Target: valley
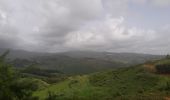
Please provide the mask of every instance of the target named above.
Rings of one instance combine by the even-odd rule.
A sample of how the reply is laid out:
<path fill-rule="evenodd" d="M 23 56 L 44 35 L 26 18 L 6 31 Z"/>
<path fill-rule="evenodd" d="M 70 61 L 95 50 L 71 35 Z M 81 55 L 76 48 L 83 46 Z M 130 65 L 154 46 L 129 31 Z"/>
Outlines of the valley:
<path fill-rule="evenodd" d="M 101 53 L 94 55 L 80 54 L 69 55 L 67 54 L 48 55 L 40 57 L 41 56 L 36 56 L 28 59 L 24 58 L 16 58 L 11 60 L 7 50 L 1 57 L 4 59 L 7 55 L 6 63 L 10 64 L 19 74 L 17 81 L 17 84 L 21 84 L 27 87 L 31 85 L 32 92 L 28 92 L 31 100 L 96 100 L 156 100 L 166 100 L 170 95 L 170 79 L 168 74 L 170 74 L 170 61 L 169 57 L 145 55 L 139 54 L 135 54 L 134 60 L 139 61 L 132 64 L 129 59 L 125 60 L 128 55 L 122 57 L 123 54 L 119 54 L 119 57 L 110 56 L 114 59 L 118 58 L 117 60 L 108 59 L 108 56 L 104 55 Z M 137 60 L 136 57 L 140 57 Z M 114 62 L 118 60 L 120 62 Z M 125 61 L 127 63 L 121 63 Z M 26 88 L 26 93 L 28 91 Z M 119 58 L 122 58 L 121 61 Z"/>

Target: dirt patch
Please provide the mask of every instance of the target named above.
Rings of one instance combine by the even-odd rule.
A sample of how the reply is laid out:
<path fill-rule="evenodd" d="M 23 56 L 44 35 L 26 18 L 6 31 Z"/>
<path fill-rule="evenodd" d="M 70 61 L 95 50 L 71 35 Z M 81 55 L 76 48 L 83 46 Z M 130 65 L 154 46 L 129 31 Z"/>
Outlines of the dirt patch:
<path fill-rule="evenodd" d="M 156 69 L 154 65 L 150 64 L 146 64 L 143 66 L 147 71 L 155 73 L 156 71 Z"/>
<path fill-rule="evenodd" d="M 170 100 L 170 97 L 165 97 L 165 100 Z"/>

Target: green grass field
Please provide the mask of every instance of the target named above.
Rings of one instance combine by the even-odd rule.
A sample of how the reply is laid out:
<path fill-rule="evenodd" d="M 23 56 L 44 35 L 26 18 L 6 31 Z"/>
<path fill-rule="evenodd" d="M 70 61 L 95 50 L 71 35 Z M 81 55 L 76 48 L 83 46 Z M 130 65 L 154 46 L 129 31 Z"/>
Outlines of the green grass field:
<path fill-rule="evenodd" d="M 100 72 L 88 75 L 78 76 L 69 77 L 69 78 L 62 82 L 51 85 L 44 89 L 35 92 L 34 95 L 39 97 L 41 99 L 39 100 L 43 100 L 47 97 L 48 93 L 48 92 L 52 92 L 57 95 L 57 100 L 159 100 L 163 99 L 162 100 L 170 95 L 170 78 L 168 77 L 159 75 L 145 71 L 145 70 L 140 64 L 139 66 L 127 68 L 123 68 L 115 70 L 103 72 Z"/>

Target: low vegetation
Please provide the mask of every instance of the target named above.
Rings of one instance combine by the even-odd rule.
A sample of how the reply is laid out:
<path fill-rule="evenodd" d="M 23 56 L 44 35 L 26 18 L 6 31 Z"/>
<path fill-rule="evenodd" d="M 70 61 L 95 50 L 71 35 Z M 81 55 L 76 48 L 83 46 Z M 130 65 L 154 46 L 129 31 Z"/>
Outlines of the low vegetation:
<path fill-rule="evenodd" d="M 23 79 L 20 75 L 16 70 L 12 69 L 11 65 L 9 65 L 9 64 L 5 62 L 5 58 L 8 53 L 8 51 L 6 52 L 2 55 L 0 57 L 0 100 L 38 100 L 38 98 L 33 96 L 32 93 L 38 89 L 38 87 L 34 84 L 35 83 L 27 79 Z"/>
<path fill-rule="evenodd" d="M 52 100 L 163 100 L 170 95 L 170 78 L 165 76 L 163 76 L 153 73 L 148 72 L 140 65 L 138 66 L 127 68 L 123 68 L 116 70 L 101 72 L 96 73 L 88 75 L 79 76 L 71 77 L 69 79 L 64 81 L 57 84 L 54 84 L 46 88 L 46 89 L 35 92 L 34 95 L 40 97 L 40 100 L 44 100 L 48 95 L 49 91 L 54 95 L 55 93 L 55 99 Z"/>
<path fill-rule="evenodd" d="M 116 69 L 100 72 L 93 73 L 84 75 L 66 75 L 58 70 L 42 69 L 35 65 L 28 66 L 24 68 L 20 69 L 15 69 L 9 64 L 4 60 L 8 52 L 7 52 L 0 56 L 0 100 L 168 100 L 170 95 L 170 79 L 168 75 L 170 74 L 169 70 L 170 68 L 170 60 L 169 58 L 148 62 L 147 63 L 130 67 Z"/>

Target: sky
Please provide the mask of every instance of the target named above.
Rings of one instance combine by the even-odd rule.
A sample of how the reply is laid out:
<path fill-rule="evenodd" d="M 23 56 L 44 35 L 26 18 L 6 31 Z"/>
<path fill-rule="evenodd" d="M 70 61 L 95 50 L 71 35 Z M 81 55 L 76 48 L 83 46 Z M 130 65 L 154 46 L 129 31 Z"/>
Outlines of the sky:
<path fill-rule="evenodd" d="M 41 52 L 58 52 L 78 50 L 108 51 L 111 52 L 133 52 L 137 53 L 160 54 L 166 54 L 170 53 L 170 0 L 0 0 L 0 48 L 23 49 L 23 50 Z"/>

